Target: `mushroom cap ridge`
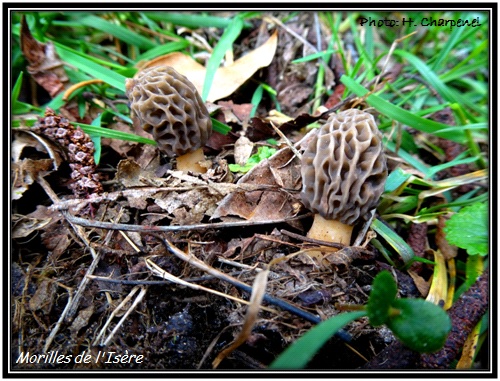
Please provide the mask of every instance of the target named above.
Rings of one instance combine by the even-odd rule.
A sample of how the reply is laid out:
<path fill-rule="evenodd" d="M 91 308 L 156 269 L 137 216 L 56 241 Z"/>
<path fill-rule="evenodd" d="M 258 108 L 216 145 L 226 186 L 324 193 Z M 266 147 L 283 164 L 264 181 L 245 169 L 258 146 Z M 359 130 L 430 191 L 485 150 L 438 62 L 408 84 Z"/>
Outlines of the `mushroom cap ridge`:
<path fill-rule="evenodd" d="M 372 115 L 360 110 L 352 109 L 332 115 L 311 140 L 302 157 L 301 173 L 302 177 L 302 188 L 301 197 L 305 207 L 329 220 L 337 220 L 348 225 L 354 225 L 360 217 L 365 217 L 370 210 L 376 207 L 383 191 L 388 172 L 382 144 L 382 136 Z"/>
<path fill-rule="evenodd" d="M 160 150 L 169 157 L 179 156 L 195 150 L 205 145 L 212 132 L 212 123 L 207 109 L 194 85 L 185 77 L 169 66 L 156 66 L 141 71 L 135 78 L 126 80 L 126 93 L 130 101 L 130 106 L 134 123 L 139 123 L 144 130 L 152 134 Z"/>

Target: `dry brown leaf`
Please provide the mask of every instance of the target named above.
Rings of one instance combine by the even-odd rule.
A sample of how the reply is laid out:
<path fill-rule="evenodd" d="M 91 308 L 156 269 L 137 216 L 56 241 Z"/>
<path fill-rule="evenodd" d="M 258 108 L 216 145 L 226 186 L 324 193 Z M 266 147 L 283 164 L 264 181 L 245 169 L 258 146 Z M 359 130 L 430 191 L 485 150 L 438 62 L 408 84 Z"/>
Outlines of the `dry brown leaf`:
<path fill-rule="evenodd" d="M 30 64 L 27 68 L 28 72 L 35 80 L 39 84 L 49 93 L 52 98 L 65 89 L 65 87 L 69 80 L 63 68 L 63 63 L 57 55 L 54 45 L 50 41 L 46 44 L 41 43 L 34 38 L 31 33 L 24 16 L 21 23 L 21 47 L 23 54 Z"/>
<path fill-rule="evenodd" d="M 133 160 L 128 159 L 124 159 L 119 162 L 117 167 L 117 171 L 115 176 L 115 180 L 122 184 L 126 188 L 134 187 L 157 186 L 162 186 L 164 183 L 164 179 L 158 178 L 155 173 L 148 169 L 144 169 L 137 163 Z"/>
<path fill-rule="evenodd" d="M 212 194 L 206 189 L 195 188 L 191 190 L 183 192 L 169 192 L 155 198 L 155 204 L 159 206 L 168 213 L 173 216 L 171 224 L 174 225 L 189 225 L 201 223 L 205 216 L 211 216 L 214 210 L 216 204 L 219 200 L 220 196 Z"/>
<path fill-rule="evenodd" d="M 51 311 L 57 287 L 55 283 L 48 279 L 44 279 L 38 286 L 33 296 L 29 301 L 29 306 L 30 310 L 34 312 L 38 311 L 42 311 L 42 313 L 47 314 Z"/>
<path fill-rule="evenodd" d="M 250 114 L 252 110 L 253 105 L 249 103 L 241 104 L 235 104 L 231 99 L 227 101 L 219 101 L 218 104 L 224 116 L 225 122 L 228 123 L 245 124 L 250 118 Z"/>
<path fill-rule="evenodd" d="M 14 162 L 11 167 L 13 172 L 12 177 L 13 180 L 12 185 L 12 200 L 19 200 L 32 183 L 33 184 L 39 175 L 43 177 L 49 173 L 53 166 L 53 159 L 43 159 L 37 160 L 25 159 L 19 162 Z"/>
<path fill-rule="evenodd" d="M 73 335 L 76 335 L 80 329 L 88 325 L 90 318 L 93 314 L 95 308 L 93 304 L 91 304 L 86 308 L 80 311 L 77 316 L 72 323 L 70 327 L 70 331 L 71 331 Z"/>
<path fill-rule="evenodd" d="M 265 43 L 227 66 L 218 68 L 215 74 L 207 100 L 209 102 L 213 102 L 231 95 L 259 69 L 268 66 L 274 57 L 276 50 L 278 39 L 278 35 L 276 31 Z M 149 62 L 140 69 L 149 67 L 165 65 L 170 66 L 186 77 L 193 83 L 200 94 L 202 93 L 206 72 L 206 68 L 190 57 L 178 52 L 174 52 L 157 58 Z"/>
<path fill-rule="evenodd" d="M 285 188 L 291 190 L 299 190 L 301 186 L 300 178 L 300 163 L 288 147 L 278 151 L 270 158 L 263 161 L 253 168 L 238 181 L 238 185 L 249 184 L 270 186 L 276 188 L 267 190 L 243 191 L 235 191 L 224 198 L 219 205 L 212 217 L 230 221 L 232 216 L 254 221 L 266 221 L 270 219 L 283 219 L 294 216 L 296 212 L 296 200 L 291 193 L 279 188 Z"/>
<path fill-rule="evenodd" d="M 104 138 L 102 141 L 102 145 L 108 145 L 114 150 L 122 157 L 130 157 L 130 151 L 139 145 L 138 143 L 119 139 Z M 119 121 L 111 124 L 107 127 L 113 130 L 122 132 L 131 133 L 147 138 L 151 138 L 151 135 L 144 131 L 138 123 L 133 125 L 133 130 L 130 125 Z M 152 149 L 153 151 L 157 151 L 157 147 L 153 145 L 146 144 L 144 145 L 140 145 L 140 152 L 146 149 Z"/>
<path fill-rule="evenodd" d="M 21 215 L 13 214 L 12 217 L 12 221 L 14 224 L 12 231 L 12 238 L 23 238 L 27 237 L 32 233 L 37 230 L 41 230 L 50 223 L 52 219 L 50 218 L 39 219 Z"/>
<path fill-rule="evenodd" d="M 42 235 L 42 242 L 49 251 L 50 249 L 49 257 L 51 261 L 56 262 L 60 256 L 67 252 L 67 250 L 70 245 L 72 241 L 69 235 L 68 229 L 63 225 L 59 225 L 45 231 Z"/>
<path fill-rule="evenodd" d="M 414 271 L 408 269 L 408 273 L 412 278 L 418 290 L 423 297 L 425 297 L 428 295 L 430 287 L 430 282 L 426 281 L 424 278 L 419 275 Z"/>
<path fill-rule="evenodd" d="M 54 162 L 54 170 L 57 170 L 63 161 L 64 161 L 65 153 L 58 145 L 51 140 L 29 130 L 20 130 L 13 130 L 14 136 L 11 148 L 11 158 L 13 162 L 19 161 L 23 156 L 23 151 L 27 148 L 33 148 L 40 152 L 46 152 Z"/>

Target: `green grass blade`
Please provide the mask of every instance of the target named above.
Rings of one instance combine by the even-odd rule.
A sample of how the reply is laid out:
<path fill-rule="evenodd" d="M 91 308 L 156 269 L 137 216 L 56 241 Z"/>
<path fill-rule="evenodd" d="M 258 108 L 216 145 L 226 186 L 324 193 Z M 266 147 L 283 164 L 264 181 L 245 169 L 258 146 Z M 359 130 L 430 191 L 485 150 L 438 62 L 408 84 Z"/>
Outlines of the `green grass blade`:
<path fill-rule="evenodd" d="M 473 163 L 477 161 L 477 157 L 461 158 L 462 155 L 459 155 L 453 160 L 449 162 L 446 162 L 442 164 L 434 166 L 430 168 L 429 169 L 426 174 L 426 177 L 430 178 L 435 174 L 440 171 L 451 167 L 456 165 L 467 164 Z"/>
<path fill-rule="evenodd" d="M 386 181 L 385 185 L 384 192 L 390 193 L 394 191 L 408 180 L 411 176 L 411 174 L 404 171 L 399 167 L 398 166 L 395 170 L 390 173 Z"/>
<path fill-rule="evenodd" d="M 442 68 L 443 61 L 445 61 L 445 59 L 450 57 L 449 53 L 455 46 L 459 41 L 462 34 L 465 28 L 454 28 L 450 34 L 447 38 L 446 42 L 442 48 L 438 50 L 438 53 L 435 60 L 432 65 L 432 70 L 437 71 Z"/>
<path fill-rule="evenodd" d="M 212 126 L 214 131 L 217 132 L 222 133 L 220 134 L 226 135 L 231 131 L 231 127 L 217 120 L 218 119 L 211 118 L 212 122 Z"/>
<path fill-rule="evenodd" d="M 23 72 L 21 71 L 13 87 L 11 94 L 11 99 L 12 103 L 17 102 L 18 102 L 18 100 L 22 84 L 23 76 Z"/>
<path fill-rule="evenodd" d="M 99 137 L 106 138 L 117 139 L 147 144 L 156 145 L 155 141 L 135 134 L 118 131 L 106 128 L 99 127 L 81 123 L 73 122 L 70 123 L 80 127 L 85 132 L 90 135 L 101 136 Z"/>
<path fill-rule="evenodd" d="M 432 69 L 416 56 L 406 51 L 396 49 L 393 53 L 394 55 L 398 55 L 404 58 L 414 66 L 431 87 L 437 91 L 445 100 L 451 103 L 457 103 L 462 105 L 466 105 L 474 110 L 477 106 L 468 99 L 469 98 L 464 97 L 455 90 L 447 86 Z"/>
<path fill-rule="evenodd" d="M 182 40 L 180 41 L 171 42 L 161 45 L 157 46 L 145 52 L 137 57 L 136 62 L 144 60 L 150 60 L 159 56 L 173 52 L 182 50 L 186 48 L 190 43 L 186 40 Z"/>
<path fill-rule="evenodd" d="M 125 92 L 125 83 L 126 77 L 123 76 L 86 58 L 79 54 L 75 53 L 70 49 L 56 42 L 54 42 L 57 52 L 63 61 L 70 65 L 72 65 L 91 76 L 95 78 L 102 79 L 104 82 L 117 89 Z"/>
<path fill-rule="evenodd" d="M 420 117 L 389 102 L 374 94 L 371 94 L 366 99 L 367 103 L 379 112 L 387 117 L 398 121 L 405 125 L 412 127 L 420 131 L 433 134 L 440 130 L 443 130 L 451 126 Z M 368 93 L 368 90 L 351 78 L 345 75 L 343 75 L 340 80 L 347 88 L 361 98 Z M 451 131 L 437 135 L 446 139 L 461 143 L 465 143 L 466 139 L 463 131 Z"/>
<path fill-rule="evenodd" d="M 339 314 L 320 323 L 314 327 L 292 344 L 269 366 L 269 369 L 303 369 L 317 352 L 332 336 L 346 325 L 353 321 L 366 315 L 366 311 L 356 311 Z"/>
<path fill-rule="evenodd" d="M 425 175 L 427 174 L 429 167 L 418 158 L 412 155 L 401 148 L 397 149 L 397 155 L 402 158 L 405 162 L 424 174 Z M 386 148 L 395 153 L 396 153 L 396 145 L 393 141 L 388 141 L 384 139 L 384 144 Z"/>
<path fill-rule="evenodd" d="M 489 64 L 487 56 L 483 58 L 479 59 L 470 64 L 459 67 L 458 66 L 443 74 L 440 77 L 443 82 L 450 82 L 454 80 L 462 80 L 471 79 L 464 76 L 470 75 L 484 69 L 488 67 Z M 483 82 L 481 85 L 485 85 Z"/>
<path fill-rule="evenodd" d="M 107 60 L 101 59 L 95 56 L 90 55 L 68 47 L 68 43 L 72 43 L 80 45 L 82 43 L 71 39 L 66 39 L 64 43 L 60 41 L 57 42 L 53 41 L 56 46 L 61 46 L 64 48 L 97 64 L 100 65 L 118 70 L 126 70 L 130 68 Z M 95 48 L 96 44 L 92 44 L 88 43 L 90 44 L 85 44 L 87 48 L 91 51 Z M 64 39 L 59 39 L 62 40 Z"/>
<path fill-rule="evenodd" d="M 259 85 L 255 91 L 251 99 L 252 109 L 250 113 L 250 118 L 253 118 L 262 99 L 263 95 L 263 86 Z"/>
<path fill-rule="evenodd" d="M 156 13 L 144 12 L 151 20 L 160 21 L 171 23 L 175 25 L 180 25 L 191 28 L 206 28 L 210 27 L 221 28 L 226 28 L 231 24 L 232 20 L 228 18 L 208 15 L 196 14 L 190 13 L 160 12 Z M 245 23 L 244 27 L 250 27 L 251 23 Z"/>
<path fill-rule="evenodd" d="M 207 67 L 205 79 L 202 94 L 202 99 L 205 101 L 208 97 L 215 73 L 223 59 L 226 52 L 231 49 L 234 42 L 241 32 L 244 25 L 243 21 L 240 17 L 236 16 L 225 30 L 218 43 L 215 47 L 207 63 Z"/>
<path fill-rule="evenodd" d="M 125 43 L 133 45 L 138 47 L 142 49 L 153 49 L 156 45 L 152 40 L 136 33 L 126 28 L 119 25 L 114 24 L 97 16 L 93 15 L 88 16 L 80 20 L 81 24 L 100 30 L 104 32 L 112 35 Z"/>
<path fill-rule="evenodd" d="M 393 247 L 396 252 L 400 255 L 405 263 L 407 263 L 412 260 L 415 255 L 411 247 L 395 232 L 381 221 L 375 218 L 372 222 L 371 227 L 377 234 L 385 239 L 389 245 Z"/>
<path fill-rule="evenodd" d="M 472 73 L 479 69 L 483 69 L 488 67 L 488 59 L 487 52 L 488 54 L 489 41 L 483 41 L 470 53 L 468 57 L 461 61 L 448 71 L 440 75 L 441 81 L 447 82 L 453 79 L 460 77 L 459 73 L 465 65 L 470 66 L 471 67 L 470 71 L 466 71 L 466 73 Z M 485 56 L 482 58 L 477 56 L 481 54 Z M 472 60 L 476 60 L 471 64 L 468 63 Z"/>
<path fill-rule="evenodd" d="M 99 165 L 102 150 L 101 139 L 101 135 L 89 134 L 90 137 L 94 145 L 94 160 L 96 165 Z M 91 122 L 91 125 L 95 127 L 101 127 L 102 116 L 102 112 L 101 114 Z"/>
<path fill-rule="evenodd" d="M 324 59 L 325 59 L 332 54 L 337 52 L 336 50 L 330 49 L 328 50 L 315 53 L 296 59 L 290 62 L 293 64 L 311 61 L 319 58 Z"/>

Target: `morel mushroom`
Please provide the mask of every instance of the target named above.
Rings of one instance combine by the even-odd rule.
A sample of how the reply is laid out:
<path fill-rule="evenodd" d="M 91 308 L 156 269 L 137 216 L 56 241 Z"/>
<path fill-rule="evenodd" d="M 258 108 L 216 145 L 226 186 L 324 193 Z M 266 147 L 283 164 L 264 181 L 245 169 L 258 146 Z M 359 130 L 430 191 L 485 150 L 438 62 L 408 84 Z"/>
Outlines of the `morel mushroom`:
<path fill-rule="evenodd" d="M 305 206 L 316 214 L 313 223 L 308 233 L 309 237 L 321 240 L 349 245 L 354 224 L 360 217 L 364 217 L 376 206 L 383 191 L 387 175 L 387 167 L 381 140 L 381 134 L 372 115 L 354 108 L 331 116 L 309 143 L 302 157 L 301 173 L 302 177 L 302 188 L 301 197 Z"/>
<path fill-rule="evenodd" d="M 192 171 L 198 173 L 206 172 L 206 168 L 199 164 L 205 160 L 203 148 L 212 132 L 212 123 L 207 109 L 194 85 L 185 77 L 169 66 L 158 66 L 142 70 L 134 79 L 127 79 L 126 86 L 126 93 L 129 99 L 134 123 L 139 123 L 144 130 L 152 134 L 161 152 L 170 157 L 177 157 L 177 169 L 184 171 Z"/>

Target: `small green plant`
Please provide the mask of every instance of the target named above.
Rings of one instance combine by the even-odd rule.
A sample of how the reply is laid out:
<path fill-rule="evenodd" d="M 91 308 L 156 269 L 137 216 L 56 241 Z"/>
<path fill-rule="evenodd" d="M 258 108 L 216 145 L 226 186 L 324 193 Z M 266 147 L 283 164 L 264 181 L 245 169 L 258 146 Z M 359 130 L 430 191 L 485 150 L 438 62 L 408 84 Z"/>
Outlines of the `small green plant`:
<path fill-rule="evenodd" d="M 261 146 L 254 155 L 250 156 L 250 157 L 245 165 L 233 164 L 229 164 L 229 169 L 233 172 L 237 172 L 246 173 L 252 168 L 263 160 L 268 158 L 272 156 L 276 151 L 277 149 L 266 146 Z"/>
<path fill-rule="evenodd" d="M 447 221 L 445 229 L 446 237 L 450 244 L 457 246 L 466 250 L 469 255 L 479 255 L 484 256 L 488 254 L 488 211 L 486 203 L 479 202 L 463 208 L 459 212 L 455 214 Z"/>
<path fill-rule="evenodd" d="M 374 280 L 368 303 L 364 306 L 349 306 L 360 310 L 340 314 L 317 325 L 290 346 L 270 365 L 270 369 L 303 369 L 321 347 L 337 332 L 344 326 L 356 319 L 367 316 L 371 325 L 375 327 L 385 324 L 401 342 L 411 349 L 421 353 L 430 353 L 439 350 L 444 344 L 451 327 L 451 321 L 447 313 L 438 306 L 422 299 L 397 298 L 397 286 L 395 281 L 388 271 L 381 271 Z"/>

